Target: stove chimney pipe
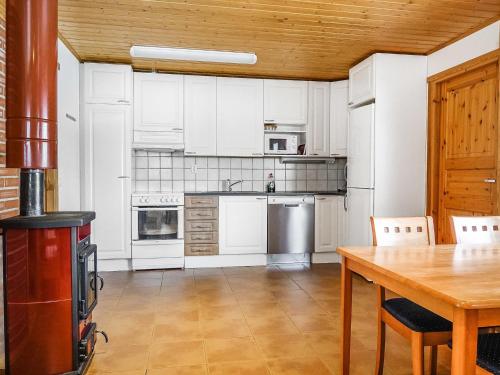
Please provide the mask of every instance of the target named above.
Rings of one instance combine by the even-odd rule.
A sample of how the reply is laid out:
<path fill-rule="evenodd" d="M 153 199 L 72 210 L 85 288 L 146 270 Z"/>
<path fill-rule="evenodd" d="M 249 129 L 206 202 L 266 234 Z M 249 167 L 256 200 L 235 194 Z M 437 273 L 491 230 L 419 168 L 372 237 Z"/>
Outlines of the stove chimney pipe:
<path fill-rule="evenodd" d="M 6 158 L 6 167 L 11 168 L 20 168 L 20 215 L 25 216 L 38 216 L 44 214 L 44 200 L 45 196 L 44 179 L 44 170 L 57 168 L 57 4 L 57 0 L 6 0 L 6 59 L 7 63 L 6 82 L 7 91 L 6 100 Z"/>

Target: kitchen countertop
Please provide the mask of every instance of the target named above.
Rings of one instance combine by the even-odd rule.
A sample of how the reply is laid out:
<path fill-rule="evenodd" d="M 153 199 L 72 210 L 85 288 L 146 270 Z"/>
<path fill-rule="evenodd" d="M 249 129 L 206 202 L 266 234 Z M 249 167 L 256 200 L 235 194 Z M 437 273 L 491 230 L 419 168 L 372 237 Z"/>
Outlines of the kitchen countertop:
<path fill-rule="evenodd" d="M 256 195 L 277 196 L 284 196 L 307 195 L 337 195 L 342 196 L 346 194 L 346 190 L 335 190 L 337 191 L 306 192 L 301 191 L 293 192 L 278 192 L 272 193 L 252 191 L 234 191 L 230 192 L 224 191 L 193 192 L 185 192 L 184 194 L 187 196 L 199 195 L 222 196 L 232 196 L 230 195 L 239 196 L 252 196 Z"/>

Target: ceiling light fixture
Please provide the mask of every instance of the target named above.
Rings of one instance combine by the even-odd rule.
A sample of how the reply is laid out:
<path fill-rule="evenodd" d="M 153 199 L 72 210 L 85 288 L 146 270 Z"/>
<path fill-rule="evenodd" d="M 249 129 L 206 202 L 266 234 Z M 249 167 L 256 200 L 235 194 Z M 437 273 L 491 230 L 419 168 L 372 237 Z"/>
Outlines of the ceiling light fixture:
<path fill-rule="evenodd" d="M 255 53 L 234 52 L 225 51 L 203 50 L 163 47 L 141 46 L 132 46 L 130 50 L 130 55 L 135 58 L 170 60 L 195 61 L 200 62 L 226 63 L 237 64 L 255 64 L 257 61 L 257 57 Z"/>

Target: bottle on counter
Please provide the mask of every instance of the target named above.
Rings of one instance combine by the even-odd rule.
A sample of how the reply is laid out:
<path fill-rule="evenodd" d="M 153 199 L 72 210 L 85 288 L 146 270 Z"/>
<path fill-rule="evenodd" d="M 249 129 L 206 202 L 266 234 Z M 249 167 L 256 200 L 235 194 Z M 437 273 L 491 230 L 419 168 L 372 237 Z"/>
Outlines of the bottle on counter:
<path fill-rule="evenodd" d="M 267 191 L 269 193 L 274 193 L 276 190 L 275 180 L 273 174 L 271 173 L 270 172 L 268 176 Z"/>

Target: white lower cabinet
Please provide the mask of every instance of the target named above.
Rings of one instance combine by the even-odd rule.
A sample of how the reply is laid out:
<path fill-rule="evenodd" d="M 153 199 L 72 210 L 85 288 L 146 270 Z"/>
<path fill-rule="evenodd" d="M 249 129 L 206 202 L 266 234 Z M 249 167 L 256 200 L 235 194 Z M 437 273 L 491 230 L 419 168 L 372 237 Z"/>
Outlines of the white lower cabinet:
<path fill-rule="evenodd" d="M 330 252 L 335 252 L 337 247 L 343 245 L 345 228 L 345 219 L 344 196 L 331 196 L 321 195 L 319 196 L 315 196 L 315 252 L 319 253 Z"/>
<path fill-rule="evenodd" d="M 221 196 L 219 199 L 219 255 L 242 254 L 267 254 L 267 197 L 263 196 Z"/>
<path fill-rule="evenodd" d="M 99 259 L 119 259 L 130 258 L 130 219 L 131 215 L 130 204 L 130 194 L 131 126 L 132 122 L 130 105 L 123 105 L 89 104 L 85 106 L 84 116 L 83 145 L 82 201 L 83 209 L 96 211 L 96 218 L 92 225 L 92 233 L 93 241 L 98 244 Z"/>

